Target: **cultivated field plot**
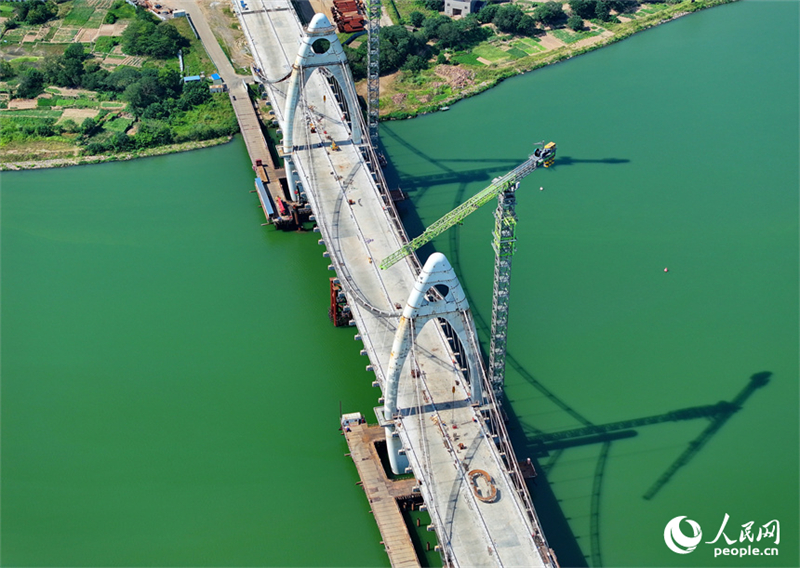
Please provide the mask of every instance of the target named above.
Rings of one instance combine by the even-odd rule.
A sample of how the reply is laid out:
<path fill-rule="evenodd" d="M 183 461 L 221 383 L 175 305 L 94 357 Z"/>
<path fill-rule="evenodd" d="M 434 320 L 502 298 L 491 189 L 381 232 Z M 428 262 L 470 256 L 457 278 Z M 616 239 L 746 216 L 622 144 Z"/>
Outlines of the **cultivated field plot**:
<path fill-rule="evenodd" d="M 86 25 L 91 17 L 95 10 L 93 7 L 86 7 L 78 5 L 78 0 L 76 0 L 71 11 L 66 16 L 63 21 L 65 25 L 82 27 Z"/>
<path fill-rule="evenodd" d="M 473 52 L 476 56 L 486 60 L 492 63 L 497 63 L 510 57 L 507 52 L 499 48 L 489 44 L 480 44 L 473 49 Z"/>
<path fill-rule="evenodd" d="M 80 31 L 80 28 L 76 27 L 65 27 L 63 26 L 57 30 L 52 40 L 50 40 L 54 43 L 71 43 Z"/>
<path fill-rule="evenodd" d="M 89 109 L 71 108 L 69 109 L 65 109 L 62 114 L 62 120 L 72 119 L 79 124 L 87 118 L 93 118 L 99 114 L 99 109 Z"/>
<path fill-rule="evenodd" d="M 94 46 L 94 52 L 99 53 L 103 53 L 108 54 L 113 50 L 117 43 L 115 39 L 109 36 L 102 36 L 98 37 Z"/>
<path fill-rule="evenodd" d="M 115 118 L 103 124 L 105 129 L 114 132 L 124 132 L 133 124 L 134 120 L 125 118 Z"/>
<path fill-rule="evenodd" d="M 523 51 L 527 55 L 529 55 L 547 50 L 544 47 L 540 45 L 538 41 L 532 38 L 521 38 L 510 43 L 512 47 Z"/>
<path fill-rule="evenodd" d="M 0 115 L 3 119 L 26 118 L 45 118 L 56 119 L 60 118 L 62 114 L 62 110 L 40 109 L 33 109 L 29 110 L 6 110 L 0 111 Z"/>
<path fill-rule="evenodd" d="M 5 42 L 10 43 L 20 43 L 29 31 L 24 28 L 15 28 L 17 29 L 12 29 L 5 32 L 2 37 Z"/>
<path fill-rule="evenodd" d="M 560 29 L 552 30 L 550 34 L 566 44 L 570 44 L 591 37 L 597 36 L 604 32 L 604 29 L 598 27 L 587 31 L 574 32 L 574 31 L 566 29 Z"/>
<path fill-rule="evenodd" d="M 653 14 L 664 10 L 669 6 L 666 4 L 649 4 L 644 6 L 636 12 L 636 15 L 646 15 Z M 631 15 L 625 14 L 626 18 Z"/>

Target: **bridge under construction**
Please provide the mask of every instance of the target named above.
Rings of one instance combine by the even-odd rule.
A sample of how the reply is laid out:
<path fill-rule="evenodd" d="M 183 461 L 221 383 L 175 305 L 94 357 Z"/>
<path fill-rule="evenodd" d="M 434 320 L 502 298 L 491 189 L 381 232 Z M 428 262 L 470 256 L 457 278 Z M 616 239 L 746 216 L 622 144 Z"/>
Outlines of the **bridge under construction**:
<path fill-rule="evenodd" d="M 289 0 L 240 0 L 234 5 L 254 58 L 253 73 L 269 99 L 283 135 L 281 151 L 285 166 L 286 186 L 271 185 L 264 213 L 277 217 L 281 202 L 310 208 L 332 269 L 332 299 L 355 325 L 377 387 L 383 392 L 374 413 L 394 473 L 413 473 L 412 496 L 422 497 L 422 506 L 429 511 L 443 561 L 447 566 L 557 566 L 556 558 L 545 539 L 482 362 L 469 304 L 450 264 L 442 254 L 435 254 L 422 266 L 413 251 L 381 270 L 380 262 L 409 243 L 388 190 L 358 104 L 349 68 L 331 22 L 320 13 L 304 29 Z M 381 494 L 367 492 L 392 565 L 415 565 L 390 533 L 396 525 L 380 516 L 393 510 L 376 504 Z M 343 428 L 351 431 L 363 422 L 362 417 L 343 419 Z M 373 452 L 363 449 L 360 460 L 374 460 Z M 374 479 L 362 479 L 366 488 L 375 486 Z"/>

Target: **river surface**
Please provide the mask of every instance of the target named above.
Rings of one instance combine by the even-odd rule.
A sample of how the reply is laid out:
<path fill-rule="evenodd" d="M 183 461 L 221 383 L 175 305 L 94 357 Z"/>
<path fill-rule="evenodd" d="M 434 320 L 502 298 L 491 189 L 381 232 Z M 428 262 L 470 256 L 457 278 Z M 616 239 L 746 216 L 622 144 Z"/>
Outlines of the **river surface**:
<path fill-rule="evenodd" d="M 507 387 L 511 430 L 521 458 L 538 456 L 528 442 L 535 433 L 651 416 L 735 398 L 755 373 L 770 372 L 770 379 L 650 501 L 641 497 L 709 423 L 707 418 L 637 427 L 638 436 L 609 443 L 604 467 L 598 467 L 601 442 L 537 457 L 541 476 L 533 489 L 547 537 L 564 565 L 645 566 L 797 566 L 798 549 L 798 4 L 787 2 L 743 2 L 692 15 L 596 52 L 513 80 L 440 114 L 382 126 L 382 138 L 392 164 L 391 178 L 411 195 L 402 210 L 414 232 L 525 159 L 533 141 L 550 138 L 560 145 L 556 167 L 531 174 L 519 191 L 518 252 L 514 259 Z M 314 234 L 285 234 L 263 227 L 244 144 L 239 139 L 222 147 L 138 161 L 2 175 L 2 544 L 0 564 L 10 566 L 386 566 L 386 554 L 337 425 L 338 410 L 370 413 L 378 397 L 350 329 L 333 329 L 328 320 L 328 264 Z M 484 338 L 492 300 L 491 204 L 433 244 L 458 267 Z M 726 536 L 738 543 L 742 524 L 780 521 L 779 557 L 713 558 L 714 539 L 727 513 Z M 673 554 L 664 543 L 664 526 L 680 515 L 700 524 L 704 541 L 691 554 Z M 773 547 L 774 538 L 746 544 Z"/>

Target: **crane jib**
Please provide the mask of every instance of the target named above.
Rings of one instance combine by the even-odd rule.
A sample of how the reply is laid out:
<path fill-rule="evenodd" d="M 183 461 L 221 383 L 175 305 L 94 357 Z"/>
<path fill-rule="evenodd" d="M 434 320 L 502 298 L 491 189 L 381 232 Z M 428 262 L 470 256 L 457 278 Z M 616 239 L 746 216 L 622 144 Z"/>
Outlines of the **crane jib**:
<path fill-rule="evenodd" d="M 494 180 L 490 185 L 479 192 L 461 205 L 451 211 L 430 225 L 422 234 L 405 244 L 399 249 L 385 258 L 380 264 L 380 268 L 384 270 L 390 267 L 454 225 L 459 223 L 470 214 L 503 192 L 513 190 L 517 184 L 540 165 L 547 167 L 553 164 L 555 158 L 556 146 L 552 141 L 541 149 L 537 149 L 527 160 L 510 172 Z"/>

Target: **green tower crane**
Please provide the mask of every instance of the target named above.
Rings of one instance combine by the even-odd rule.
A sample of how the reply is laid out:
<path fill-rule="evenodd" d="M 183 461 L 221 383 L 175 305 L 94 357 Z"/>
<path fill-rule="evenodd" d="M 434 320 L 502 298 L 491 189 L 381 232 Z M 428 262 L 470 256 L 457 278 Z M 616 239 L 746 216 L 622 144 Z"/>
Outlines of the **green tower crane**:
<path fill-rule="evenodd" d="M 504 384 L 504 377 L 510 291 L 511 261 L 515 250 L 515 232 L 517 219 L 515 211 L 515 191 L 519 186 L 519 182 L 541 165 L 548 168 L 555 161 L 556 145 L 553 141 L 546 145 L 542 142 L 527 160 L 510 172 L 494 180 L 491 184 L 432 224 L 419 236 L 404 245 L 381 262 L 380 268 L 385 270 L 464 219 L 493 198 L 498 198 L 492 244 L 495 251 L 495 262 L 489 360 L 489 382 L 498 394 Z"/>

